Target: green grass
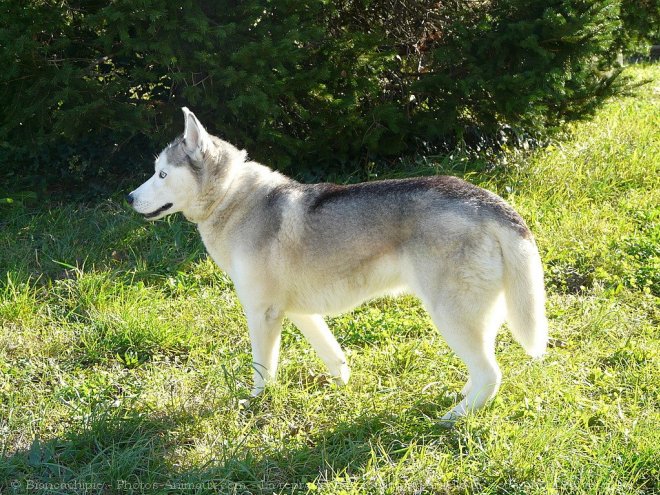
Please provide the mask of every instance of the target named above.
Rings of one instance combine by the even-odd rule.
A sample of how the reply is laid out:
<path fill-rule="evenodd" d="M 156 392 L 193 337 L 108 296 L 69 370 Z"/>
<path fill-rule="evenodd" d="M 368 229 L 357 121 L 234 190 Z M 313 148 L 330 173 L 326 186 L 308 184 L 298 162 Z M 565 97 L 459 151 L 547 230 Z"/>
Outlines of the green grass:
<path fill-rule="evenodd" d="M 349 355 L 353 376 L 348 388 L 332 386 L 319 359 L 290 324 L 285 329 L 280 381 L 246 411 L 238 402 L 248 394 L 251 373 L 248 336 L 243 315 L 229 279 L 208 260 L 194 228 L 179 217 L 148 225 L 116 200 L 102 200 L 95 205 L 64 204 L 40 208 L 36 203 L 0 205 L 0 493 L 331 493 L 658 494 L 660 443 L 659 272 L 660 220 L 660 65 L 628 69 L 634 77 L 653 79 L 635 95 L 611 102 L 591 121 L 572 126 L 566 137 L 547 148 L 527 153 L 510 150 L 490 173 L 467 173 L 469 179 L 502 194 L 520 210 L 537 237 L 546 268 L 552 345 L 543 362 L 530 361 L 504 330 L 498 340 L 498 356 L 504 376 L 503 388 L 492 404 L 446 431 L 436 421 L 452 404 L 465 379 L 465 368 L 446 346 L 415 298 L 384 298 L 332 320 L 332 328 Z M 430 160 L 409 173 L 461 169 L 461 158 L 438 165 Z"/>

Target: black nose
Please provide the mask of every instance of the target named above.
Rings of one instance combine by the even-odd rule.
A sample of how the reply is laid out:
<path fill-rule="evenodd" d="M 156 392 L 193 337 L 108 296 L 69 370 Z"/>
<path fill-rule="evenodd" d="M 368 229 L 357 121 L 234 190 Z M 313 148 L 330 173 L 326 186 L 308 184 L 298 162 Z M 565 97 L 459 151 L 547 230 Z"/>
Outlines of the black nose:
<path fill-rule="evenodd" d="M 126 197 L 126 201 L 127 201 L 129 205 L 132 205 L 134 201 L 134 198 L 132 194 L 128 194 Z"/>

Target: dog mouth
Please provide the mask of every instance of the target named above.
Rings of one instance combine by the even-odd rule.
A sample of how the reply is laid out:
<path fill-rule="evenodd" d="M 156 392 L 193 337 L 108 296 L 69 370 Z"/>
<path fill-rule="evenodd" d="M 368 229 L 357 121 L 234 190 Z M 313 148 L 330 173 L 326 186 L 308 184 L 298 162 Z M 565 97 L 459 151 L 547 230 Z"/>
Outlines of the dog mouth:
<path fill-rule="evenodd" d="M 173 203 L 167 203 L 162 206 L 156 210 L 150 213 L 144 214 L 142 215 L 146 218 L 152 218 L 157 216 L 171 208 L 173 205 Z"/>

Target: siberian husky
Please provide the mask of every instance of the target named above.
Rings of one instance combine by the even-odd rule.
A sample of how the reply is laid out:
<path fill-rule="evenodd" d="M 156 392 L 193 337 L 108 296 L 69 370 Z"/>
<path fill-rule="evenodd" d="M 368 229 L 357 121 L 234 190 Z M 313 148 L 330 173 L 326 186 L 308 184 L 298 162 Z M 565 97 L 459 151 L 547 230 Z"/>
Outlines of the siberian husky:
<path fill-rule="evenodd" d="M 253 359 L 255 397 L 276 377 L 282 322 L 285 316 L 301 331 L 339 382 L 348 383 L 350 370 L 344 353 L 321 316 L 345 311 L 373 297 L 404 290 L 419 296 L 449 346 L 465 362 L 470 376 L 462 391 L 463 399 L 441 419 L 450 421 L 482 406 L 496 394 L 502 378 L 495 356 L 495 338 L 499 327 L 506 319 L 515 338 L 532 357 L 544 354 L 548 336 L 542 266 L 534 238 L 519 214 L 499 196 L 454 177 L 444 176 L 368 182 L 354 185 L 302 184 L 247 158 L 246 152 L 208 133 L 193 113 L 184 107 L 185 132 L 162 151 L 155 161 L 155 174 L 126 198 L 129 204 L 147 219 L 155 220 L 177 211 L 196 224 L 209 255 L 231 278 L 247 316 Z"/>

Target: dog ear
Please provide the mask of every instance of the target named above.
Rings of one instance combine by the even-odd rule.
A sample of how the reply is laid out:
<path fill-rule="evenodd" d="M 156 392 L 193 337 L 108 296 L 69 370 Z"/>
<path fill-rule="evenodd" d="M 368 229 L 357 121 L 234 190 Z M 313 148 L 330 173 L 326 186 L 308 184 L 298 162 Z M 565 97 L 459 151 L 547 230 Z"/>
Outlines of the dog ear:
<path fill-rule="evenodd" d="M 186 153 L 192 158 L 197 161 L 201 161 L 203 157 L 203 153 L 209 148 L 210 142 L 210 137 L 195 115 L 186 107 L 181 107 L 184 114 L 185 124 L 183 145 Z"/>

